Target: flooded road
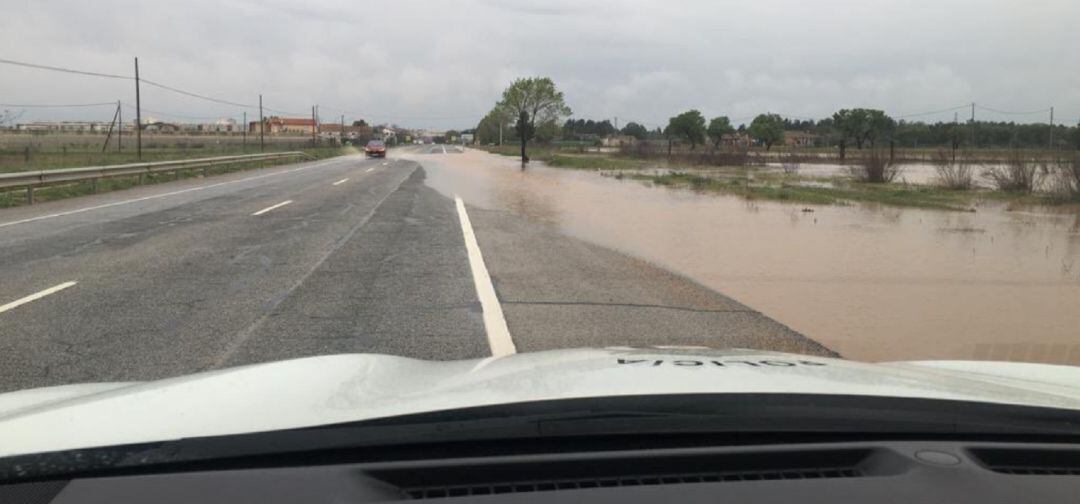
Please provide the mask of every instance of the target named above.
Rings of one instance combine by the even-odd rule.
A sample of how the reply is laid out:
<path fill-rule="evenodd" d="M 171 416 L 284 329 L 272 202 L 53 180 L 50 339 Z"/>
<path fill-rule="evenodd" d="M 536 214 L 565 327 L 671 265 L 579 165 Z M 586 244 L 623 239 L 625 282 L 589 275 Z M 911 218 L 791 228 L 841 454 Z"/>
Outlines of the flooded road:
<path fill-rule="evenodd" d="M 674 189 L 650 187 L 639 181 L 616 180 L 588 172 L 552 169 L 535 162 L 524 172 L 515 159 L 471 150 L 457 154 L 424 154 L 408 149 L 397 155 L 421 161 L 428 175 L 427 183 L 447 196 L 459 195 L 472 205 L 508 211 L 558 228 L 570 235 L 652 261 L 735 298 L 848 357 L 859 360 L 964 359 L 1018 360 L 1080 364 L 1080 213 L 1047 211 L 1009 212 L 999 205 L 978 207 L 976 214 L 861 205 L 845 207 L 789 205 Z"/>

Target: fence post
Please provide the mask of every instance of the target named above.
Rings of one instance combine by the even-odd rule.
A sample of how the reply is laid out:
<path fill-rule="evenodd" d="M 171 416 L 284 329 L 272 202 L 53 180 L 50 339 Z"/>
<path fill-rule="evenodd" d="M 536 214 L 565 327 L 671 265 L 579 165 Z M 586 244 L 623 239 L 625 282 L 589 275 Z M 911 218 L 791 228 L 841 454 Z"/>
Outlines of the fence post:
<path fill-rule="evenodd" d="M 30 205 L 34 204 L 34 187 L 32 186 L 28 186 L 27 189 L 27 201 Z"/>

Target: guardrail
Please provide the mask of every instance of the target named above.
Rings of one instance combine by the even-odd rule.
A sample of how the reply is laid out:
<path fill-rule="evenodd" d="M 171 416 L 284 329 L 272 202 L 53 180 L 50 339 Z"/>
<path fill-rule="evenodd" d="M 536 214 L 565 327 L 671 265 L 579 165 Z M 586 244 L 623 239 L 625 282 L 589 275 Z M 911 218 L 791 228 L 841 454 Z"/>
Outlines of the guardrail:
<path fill-rule="evenodd" d="M 297 151 L 284 152 L 176 160 L 74 168 L 0 173 L 0 189 L 15 187 L 26 187 L 28 204 L 34 204 L 34 188 L 45 186 L 90 180 L 95 182 L 100 179 L 121 176 L 138 176 L 141 184 L 145 175 L 164 172 L 174 172 L 178 175 L 181 170 L 202 169 L 205 176 L 207 168 L 250 162 L 267 161 L 305 157 L 311 159 L 315 158 L 303 152 Z"/>

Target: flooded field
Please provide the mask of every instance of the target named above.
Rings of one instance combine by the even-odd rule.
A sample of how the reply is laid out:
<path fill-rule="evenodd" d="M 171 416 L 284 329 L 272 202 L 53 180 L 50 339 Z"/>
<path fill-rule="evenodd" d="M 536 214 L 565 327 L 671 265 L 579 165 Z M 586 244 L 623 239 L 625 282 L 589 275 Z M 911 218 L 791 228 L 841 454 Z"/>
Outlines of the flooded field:
<path fill-rule="evenodd" d="M 458 194 L 472 205 L 509 211 L 559 228 L 571 235 L 653 261 L 739 300 L 851 358 L 861 360 L 962 359 L 1018 360 L 1080 364 L 1080 214 L 1076 209 L 1009 211 L 998 205 L 982 205 L 973 213 L 866 206 L 812 206 L 747 201 L 737 197 L 647 186 L 643 182 L 607 178 L 591 172 L 551 169 L 535 163 L 523 172 L 515 159 L 469 150 L 462 154 L 398 154 L 420 161 L 428 172 L 427 184 L 450 196 Z"/>
<path fill-rule="evenodd" d="M 928 163 L 906 163 L 901 165 L 901 170 L 895 182 L 923 185 L 929 185 L 937 182 L 937 173 L 934 166 Z M 808 177 L 846 177 L 850 175 L 850 169 L 852 165 L 844 165 L 833 163 L 801 163 L 797 174 Z M 976 183 L 989 187 L 983 179 L 977 175 L 981 172 L 981 168 L 975 168 Z M 775 171 L 781 171 L 781 165 L 777 163 L 767 163 L 766 168 Z"/>

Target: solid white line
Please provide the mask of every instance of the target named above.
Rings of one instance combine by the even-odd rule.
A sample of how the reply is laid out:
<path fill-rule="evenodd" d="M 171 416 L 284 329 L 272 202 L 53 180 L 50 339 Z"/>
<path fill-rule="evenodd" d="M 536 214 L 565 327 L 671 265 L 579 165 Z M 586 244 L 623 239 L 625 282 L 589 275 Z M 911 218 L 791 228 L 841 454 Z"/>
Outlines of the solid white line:
<path fill-rule="evenodd" d="M 99 205 L 68 211 L 34 217 L 0 224 L 0 228 L 15 225 L 46 219 L 60 217 L 95 210 L 117 206 L 175 195 L 254 180 L 280 175 L 322 166 L 335 162 L 339 160 L 337 158 L 279 172 L 260 175 L 236 180 L 201 186 L 159 194 Z"/>
<path fill-rule="evenodd" d="M 0 306 L 0 313 L 2 313 L 27 303 L 31 302 L 49 295 L 77 284 L 77 281 L 68 281 L 22 298 L 12 302 Z"/>
<path fill-rule="evenodd" d="M 456 204 L 475 287 L 482 307 L 484 325 L 493 357 L 499 357 L 516 353 L 516 348 L 511 337 L 490 277 L 487 270 L 464 204 L 460 197 L 455 196 Z"/>
<path fill-rule="evenodd" d="M 447 154 L 446 147 L 444 146 L 442 146 L 442 150 L 443 152 L 441 153 L 446 154 Z"/>
<path fill-rule="evenodd" d="M 289 204 L 293 202 L 292 200 L 287 200 L 282 202 L 263 209 L 251 214 L 253 216 L 258 216 L 275 209 Z"/>
<path fill-rule="evenodd" d="M 345 178 L 343 179 L 342 179 L 333 183 L 332 185 L 335 186 L 342 184 L 347 181 L 349 180 L 349 178 Z"/>

